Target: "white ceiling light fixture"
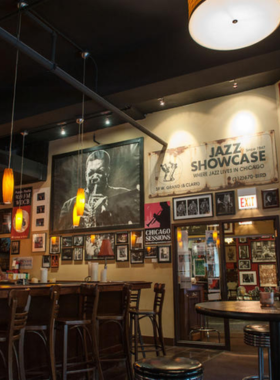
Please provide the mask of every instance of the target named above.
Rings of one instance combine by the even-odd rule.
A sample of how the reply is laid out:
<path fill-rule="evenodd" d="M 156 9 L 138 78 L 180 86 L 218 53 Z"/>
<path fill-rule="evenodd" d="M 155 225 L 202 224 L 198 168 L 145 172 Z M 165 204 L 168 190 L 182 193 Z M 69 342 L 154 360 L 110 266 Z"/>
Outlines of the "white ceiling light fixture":
<path fill-rule="evenodd" d="M 192 38 L 199 44 L 207 48 L 217 50 L 233 50 L 243 48 L 254 44 L 262 40 L 268 36 L 279 26 L 280 20 L 280 4 L 279 0 L 188 0 L 189 14 L 189 31 Z"/>

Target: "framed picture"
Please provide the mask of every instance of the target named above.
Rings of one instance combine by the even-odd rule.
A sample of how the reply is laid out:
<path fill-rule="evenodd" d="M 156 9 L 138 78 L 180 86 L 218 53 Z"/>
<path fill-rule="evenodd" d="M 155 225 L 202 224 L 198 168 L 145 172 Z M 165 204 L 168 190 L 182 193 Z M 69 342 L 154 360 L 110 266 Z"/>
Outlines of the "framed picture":
<path fill-rule="evenodd" d="M 131 245 L 131 249 L 143 249 L 144 234 L 142 229 L 137 231 L 131 231 L 130 239 Z"/>
<path fill-rule="evenodd" d="M 242 244 L 247 243 L 247 238 L 243 237 L 241 238 L 239 238 L 239 243 Z"/>
<path fill-rule="evenodd" d="M 239 259 L 249 259 L 249 247 L 246 245 L 242 246 L 240 246 L 238 247 L 239 251 Z"/>
<path fill-rule="evenodd" d="M 89 235 L 85 236 L 85 259 L 86 261 L 91 260 L 105 260 L 105 257 L 98 257 L 102 243 L 103 239 L 109 239 L 111 244 L 112 251 L 115 252 L 115 234 L 113 233 L 109 233 L 107 234 L 98 234 L 94 235 L 95 237 L 94 242 L 91 238 L 91 235 Z M 107 260 L 113 260 L 116 258 L 112 256 L 113 257 L 107 257 Z"/>
<path fill-rule="evenodd" d="M 45 252 L 46 250 L 46 233 L 38 233 L 32 235 L 32 252 Z"/>
<path fill-rule="evenodd" d="M 73 246 L 76 247 L 83 247 L 84 245 L 84 236 L 82 235 L 77 235 L 73 236 Z"/>
<path fill-rule="evenodd" d="M 252 260 L 253 263 L 266 262 L 274 262 L 276 261 L 276 257 L 275 244 L 274 240 L 268 241 L 262 240 L 264 241 L 255 241 L 251 242 L 251 246 Z"/>
<path fill-rule="evenodd" d="M 72 247 L 73 243 L 72 240 L 72 236 L 63 236 L 62 239 L 62 248 L 68 247 Z"/>
<path fill-rule="evenodd" d="M 145 249 L 145 259 L 157 259 L 158 257 L 158 247 L 156 246 L 146 246 Z"/>
<path fill-rule="evenodd" d="M 251 261 L 249 260 L 239 260 L 238 263 L 238 269 L 241 270 L 251 270 Z"/>
<path fill-rule="evenodd" d="M 119 232 L 121 233 L 116 233 L 116 244 L 128 244 L 128 232 Z"/>
<path fill-rule="evenodd" d="M 43 218 L 36 218 L 36 227 L 44 227 L 45 219 Z"/>
<path fill-rule="evenodd" d="M 240 285 L 257 285 L 257 281 L 256 272 L 254 271 L 241 271 L 243 272 L 239 272 L 239 277 Z"/>
<path fill-rule="evenodd" d="M 51 268 L 59 268 L 59 255 L 57 254 L 50 254 Z"/>
<path fill-rule="evenodd" d="M 50 268 L 50 255 L 43 255 L 42 258 L 42 267 L 45 268 Z"/>
<path fill-rule="evenodd" d="M 53 156 L 52 169 L 52 188 L 51 197 L 52 201 L 51 212 L 51 229 L 54 233 L 73 232 L 72 216 L 78 187 L 86 188 L 86 208 L 92 211 L 89 215 L 81 218 L 79 226 L 74 230 L 86 232 L 95 230 L 119 230 L 128 228 L 139 228 L 143 226 L 144 220 L 143 170 L 143 137 L 132 140 L 124 141 L 113 144 L 84 149 L 79 160 L 78 151 Z M 77 173 L 79 165 L 81 161 L 80 169 L 82 173 L 82 183 L 78 186 Z"/>
<path fill-rule="evenodd" d="M 227 234 L 233 234 L 234 232 L 234 224 L 232 223 L 223 223 L 224 229 L 224 233 Z"/>
<path fill-rule="evenodd" d="M 8 209 L 1 209 L 0 212 L 0 234 L 6 234 L 11 233 L 11 227 L 12 213 L 12 209 L 10 208 Z"/>
<path fill-rule="evenodd" d="M 210 293 L 219 292 L 220 290 L 220 279 L 218 278 L 208 278 L 207 283 L 208 281 L 208 292 Z"/>
<path fill-rule="evenodd" d="M 129 261 L 129 248 L 128 244 L 124 244 L 122 245 L 117 245 L 116 248 L 116 261 L 119 262 L 124 262 Z"/>
<path fill-rule="evenodd" d="M 131 264 L 140 264 L 144 263 L 144 251 L 142 250 L 131 250 L 130 253 L 130 260 Z"/>
<path fill-rule="evenodd" d="M 50 241 L 49 250 L 50 254 L 56 254 L 61 252 L 61 238 L 58 236 L 52 236 L 51 238 L 50 236 Z"/>
<path fill-rule="evenodd" d="M 233 191 L 227 191 L 223 192 L 215 193 L 216 213 L 217 216 L 230 215 L 234 215 L 235 213 L 235 192 Z"/>
<path fill-rule="evenodd" d="M 276 265 L 274 264 L 260 264 L 259 267 L 259 273 L 260 283 L 260 287 L 276 287 L 277 285 L 277 280 Z"/>
<path fill-rule="evenodd" d="M 236 254 L 236 247 L 234 246 L 226 246 L 225 248 L 226 262 L 230 263 L 231 262 L 235 262 L 237 261 Z"/>
<path fill-rule="evenodd" d="M 62 248 L 61 260 L 64 261 L 68 261 L 73 259 L 73 248 Z"/>
<path fill-rule="evenodd" d="M 11 241 L 10 250 L 11 255 L 19 255 L 20 253 L 20 241 L 13 241 L 15 240 Z"/>
<path fill-rule="evenodd" d="M 177 198 L 173 198 L 173 216 L 174 220 L 197 218 L 209 217 L 213 216 L 213 203 L 212 194 L 203 194 L 205 195 L 190 196 Z"/>
<path fill-rule="evenodd" d="M 10 254 L 10 250 L 11 240 L 8 236 L 8 238 L 0 238 L 0 253 L 6 254 Z"/>
<path fill-rule="evenodd" d="M 83 248 L 81 247 L 75 247 L 73 250 L 74 261 L 82 261 L 83 259 Z"/>
<path fill-rule="evenodd" d="M 45 213 L 45 205 L 38 205 L 36 208 L 36 213 L 38 214 Z"/>
<path fill-rule="evenodd" d="M 161 263 L 171 263 L 171 246 L 159 246 L 158 249 L 158 262 Z"/>
<path fill-rule="evenodd" d="M 263 209 L 276 208 L 280 207 L 279 206 L 279 192 L 278 188 L 276 188 L 274 189 L 263 190 L 261 191 L 262 195 L 262 199 Z"/>
<path fill-rule="evenodd" d="M 40 192 L 42 193 L 38 193 L 37 196 L 37 201 L 44 201 L 45 199 L 45 192 Z"/>
<path fill-rule="evenodd" d="M 201 277 L 205 277 L 206 273 L 205 260 L 203 259 L 194 259 L 194 263 L 193 267 L 194 271 L 194 276 Z"/>

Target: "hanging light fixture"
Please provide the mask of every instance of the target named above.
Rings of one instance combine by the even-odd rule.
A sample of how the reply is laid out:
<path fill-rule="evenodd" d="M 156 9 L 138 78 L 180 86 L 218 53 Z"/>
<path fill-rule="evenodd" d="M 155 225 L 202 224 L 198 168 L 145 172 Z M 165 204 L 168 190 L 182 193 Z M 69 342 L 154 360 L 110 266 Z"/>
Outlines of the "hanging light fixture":
<path fill-rule="evenodd" d="M 94 244 L 95 242 L 95 236 L 93 233 L 90 237 L 91 243 Z"/>
<path fill-rule="evenodd" d="M 77 206 L 75 203 L 73 210 L 73 227 L 78 227 L 80 222 L 80 216 L 77 215 Z"/>
<path fill-rule="evenodd" d="M 199 44 L 207 48 L 217 50 L 233 50 L 243 48 L 254 44 L 262 40 L 268 36 L 279 26 L 280 20 L 280 4 L 279 0 L 188 0 L 189 20 L 189 31 L 192 38 Z"/>
<path fill-rule="evenodd" d="M 213 240 L 216 241 L 218 236 L 217 230 L 214 230 L 213 233 Z"/>
<path fill-rule="evenodd" d="M 15 219 L 15 230 L 18 232 L 22 232 L 23 220 L 23 212 L 21 206 L 21 198 L 19 201 L 19 206 L 16 212 Z M 21 133 L 23 137 L 22 146 L 21 168 L 20 181 L 20 195 L 22 192 L 22 183 L 23 169 L 24 155 L 24 151 L 25 137 L 29 134 L 27 133 L 29 132 L 25 131 Z"/>

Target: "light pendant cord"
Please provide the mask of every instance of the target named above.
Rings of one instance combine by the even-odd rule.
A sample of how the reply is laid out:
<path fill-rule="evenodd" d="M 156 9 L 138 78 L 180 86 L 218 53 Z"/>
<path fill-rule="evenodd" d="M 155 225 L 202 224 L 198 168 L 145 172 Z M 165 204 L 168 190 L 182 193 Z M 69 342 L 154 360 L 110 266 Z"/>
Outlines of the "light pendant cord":
<path fill-rule="evenodd" d="M 16 55 L 15 75 L 14 78 L 13 97 L 12 106 L 11 125 L 10 140 L 9 153 L 9 157 L 8 168 L 12 167 L 11 166 L 11 161 L 12 145 L 12 141 L 14 125 L 14 117 L 15 105 L 16 91 L 17 85 L 18 69 L 19 55 L 19 51 L 17 48 Z M 18 20 L 18 25 L 17 36 L 18 42 L 20 38 L 21 26 L 21 11 L 19 11 Z"/>
<path fill-rule="evenodd" d="M 84 128 L 85 106 L 85 96 L 83 92 L 82 99 L 82 115 L 81 134 L 81 138 L 80 143 L 81 151 L 80 158 L 81 162 L 80 175 L 80 187 L 82 187 L 82 174 L 83 156 L 83 140 Z M 86 58 L 84 58 L 83 67 L 83 85 L 85 85 L 85 80 L 86 62 Z"/>
<path fill-rule="evenodd" d="M 22 133 L 23 138 L 22 145 L 22 152 L 21 163 L 21 167 L 20 184 L 20 197 L 22 193 L 22 183 L 23 171 L 24 155 L 25 138 L 25 137 L 27 134 L 26 130 L 25 132 Z M 19 208 L 21 208 L 21 202 L 20 200 Z"/>

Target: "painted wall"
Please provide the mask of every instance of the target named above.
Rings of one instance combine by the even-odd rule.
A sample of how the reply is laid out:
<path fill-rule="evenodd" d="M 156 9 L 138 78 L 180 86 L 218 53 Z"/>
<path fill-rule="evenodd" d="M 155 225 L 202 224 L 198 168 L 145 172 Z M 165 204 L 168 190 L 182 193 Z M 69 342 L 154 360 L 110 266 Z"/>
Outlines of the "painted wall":
<path fill-rule="evenodd" d="M 143 125 L 168 143 L 168 148 L 189 145 L 195 146 L 205 142 L 230 137 L 270 130 L 275 130 L 277 148 L 279 152 L 279 112 L 278 87 L 276 85 L 206 101 L 182 107 L 165 110 L 159 108 L 159 112 L 148 115 L 145 120 L 141 121 Z M 108 280 L 116 281 L 131 280 L 142 280 L 156 282 L 164 282 L 167 288 L 164 309 L 164 317 L 163 321 L 165 337 L 174 338 L 172 264 L 158 264 L 147 262 L 142 265 L 130 265 L 130 263 L 108 263 Z M 152 151 L 161 150 L 161 145 L 127 124 L 96 132 L 96 138 L 102 145 L 144 136 L 144 181 L 145 203 L 169 200 L 172 201 L 172 197 L 149 199 L 149 183 L 147 153 Z M 60 263 L 59 269 L 50 269 L 49 277 L 55 277 L 61 280 L 83 280 L 87 275 L 87 263 L 74 262 L 70 264 Z M 46 187 L 51 185 L 51 164 L 53 155 L 72 151 L 77 149 L 77 137 L 50 142 L 48 176 L 47 182 L 34 184 L 34 188 Z M 33 276 L 40 277 L 41 258 L 42 254 L 31 253 L 31 239 L 27 239 L 21 242 L 21 256 L 34 256 L 34 267 L 30 272 Z M 248 210 L 239 212 L 233 217 L 238 218 L 280 214 L 278 209 L 264 210 L 260 207 L 256 210 Z M 142 293 L 141 308 L 151 308 L 153 300 L 153 290 L 144 290 Z M 93 147 L 92 133 L 84 135 L 84 148 Z M 145 326 L 142 331 L 146 335 L 152 335 L 152 331 Z M 261 206 L 261 192 L 262 186 L 258 186 L 258 199 Z M 47 253 L 49 249 L 48 238 L 47 240 Z M 215 217 L 214 221 L 223 217 Z M 104 266 L 101 264 L 99 270 Z"/>

